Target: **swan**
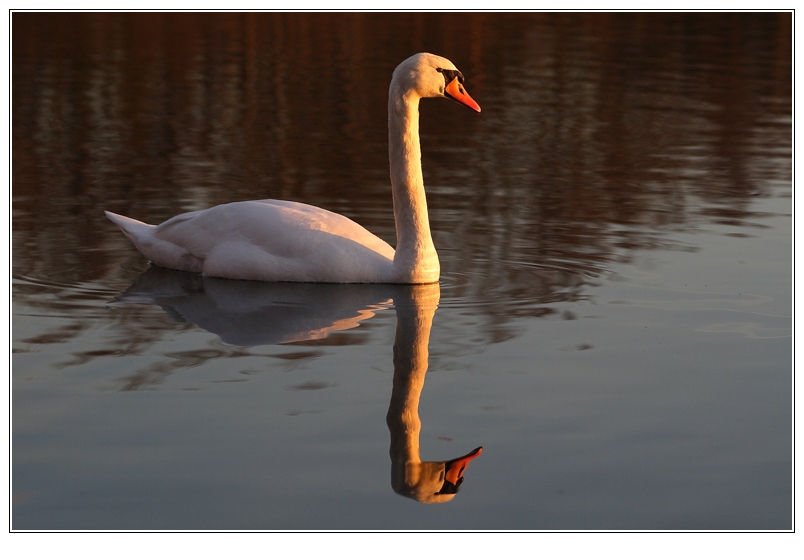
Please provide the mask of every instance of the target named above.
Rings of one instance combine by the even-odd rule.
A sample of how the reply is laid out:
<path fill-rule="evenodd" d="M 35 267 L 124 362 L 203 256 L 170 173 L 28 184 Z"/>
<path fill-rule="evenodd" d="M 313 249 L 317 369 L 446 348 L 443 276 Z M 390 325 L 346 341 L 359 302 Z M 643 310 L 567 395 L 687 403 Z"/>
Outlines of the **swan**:
<path fill-rule="evenodd" d="M 482 110 L 466 91 L 463 76 L 448 59 L 428 53 L 419 53 L 405 60 L 394 70 L 389 90 L 388 115 L 390 173 L 397 240 L 396 249 L 345 216 L 299 202 L 267 200 L 233 202 L 208 209 L 180 214 L 156 226 L 107 211 L 106 216 L 117 225 L 142 254 L 158 266 L 203 274 L 207 276 L 246 280 L 335 283 L 378 283 L 421 284 L 438 282 L 440 274 L 440 265 L 431 235 L 422 174 L 419 134 L 419 99 L 424 98 L 449 98 L 478 112 Z"/>

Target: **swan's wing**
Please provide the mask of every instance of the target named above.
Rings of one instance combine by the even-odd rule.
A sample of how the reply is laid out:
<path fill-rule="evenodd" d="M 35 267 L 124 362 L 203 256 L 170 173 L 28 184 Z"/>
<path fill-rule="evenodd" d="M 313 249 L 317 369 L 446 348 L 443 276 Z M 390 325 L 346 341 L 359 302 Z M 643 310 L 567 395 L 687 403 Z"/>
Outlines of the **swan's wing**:
<path fill-rule="evenodd" d="M 263 200 L 226 204 L 206 210 L 179 215 L 158 226 L 154 237 L 181 247 L 203 263 L 202 270 L 207 275 L 235 278 L 268 280 L 295 280 L 344 282 L 355 281 L 377 281 L 378 274 L 390 268 L 394 252 L 389 245 L 346 217 L 306 204 L 285 201 Z"/>

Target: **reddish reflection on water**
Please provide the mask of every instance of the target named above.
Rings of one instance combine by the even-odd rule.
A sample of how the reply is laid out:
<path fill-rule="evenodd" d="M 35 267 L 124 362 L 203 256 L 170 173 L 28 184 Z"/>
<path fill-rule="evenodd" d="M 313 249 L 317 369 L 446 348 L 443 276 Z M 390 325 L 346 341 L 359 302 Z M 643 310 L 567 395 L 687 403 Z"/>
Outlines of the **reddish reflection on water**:
<path fill-rule="evenodd" d="M 279 198 L 311 203 L 349 216 L 393 244 L 395 240 L 387 173 L 386 95 L 391 70 L 412 52 L 428 50 L 449 56 L 466 75 L 472 92 L 486 110 L 470 116 L 447 103 L 422 103 L 423 164 L 434 238 L 442 260 L 442 274 L 455 288 L 443 300 L 494 301 L 482 314 L 497 314 L 497 325 L 513 314 L 549 314 L 549 302 L 577 298 L 584 285 L 612 262 L 627 262 L 635 249 L 669 247 L 693 251 L 698 248 L 668 239 L 666 234 L 715 224 L 751 225 L 753 201 L 791 183 L 791 14 L 81 14 L 13 14 L 13 270 L 19 275 L 77 283 L 113 274 L 123 254 L 134 267 L 145 263 L 100 213 L 105 208 L 155 224 L 175 214 L 233 200 Z"/>

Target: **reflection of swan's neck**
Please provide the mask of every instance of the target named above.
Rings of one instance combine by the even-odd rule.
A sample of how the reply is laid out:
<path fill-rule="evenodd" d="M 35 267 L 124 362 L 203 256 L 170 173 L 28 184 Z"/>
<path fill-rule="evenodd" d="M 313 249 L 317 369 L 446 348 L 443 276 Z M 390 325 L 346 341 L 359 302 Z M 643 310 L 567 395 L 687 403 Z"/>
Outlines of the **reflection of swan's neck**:
<path fill-rule="evenodd" d="M 432 322 L 438 299 L 426 305 L 407 303 L 397 306 L 397 327 L 394 346 L 394 372 L 392 398 L 387 419 L 391 431 L 392 443 L 392 457 L 405 463 L 420 463 L 419 439 L 421 424 L 418 412 L 419 402 L 428 368 L 429 351 L 428 346 Z M 436 298 L 438 297 L 437 284 L 433 284 L 436 289 Z"/>
<path fill-rule="evenodd" d="M 419 137 L 419 96 L 413 91 L 407 90 L 395 78 L 390 86 L 388 115 L 389 127 L 389 148 L 390 170 L 397 238 L 394 268 L 397 273 L 409 273 L 411 277 L 403 279 L 413 283 L 438 281 L 440 269 L 438 259 L 431 236 L 421 165 L 421 153 Z"/>

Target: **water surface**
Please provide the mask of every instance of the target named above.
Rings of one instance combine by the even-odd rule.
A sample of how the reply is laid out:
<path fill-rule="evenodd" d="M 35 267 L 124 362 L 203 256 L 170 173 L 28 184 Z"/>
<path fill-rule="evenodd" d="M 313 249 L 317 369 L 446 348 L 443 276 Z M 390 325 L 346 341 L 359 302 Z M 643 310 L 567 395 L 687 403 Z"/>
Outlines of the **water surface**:
<path fill-rule="evenodd" d="M 12 527 L 24 529 L 792 529 L 792 308 L 791 19 L 790 14 L 12 14 Z M 443 267 L 441 284 L 424 288 L 380 286 L 313 286 L 226 281 L 152 268 L 103 215 L 104 208 L 156 224 L 178 213 L 234 200 L 280 198 L 307 202 L 348 215 L 394 245 L 386 143 L 386 94 L 395 64 L 419 51 L 432 51 L 455 61 L 484 112 L 478 115 L 446 100 L 425 100 L 421 106 L 423 162 L 433 233 Z M 441 491 L 448 462 L 481 446 L 456 494 Z"/>

